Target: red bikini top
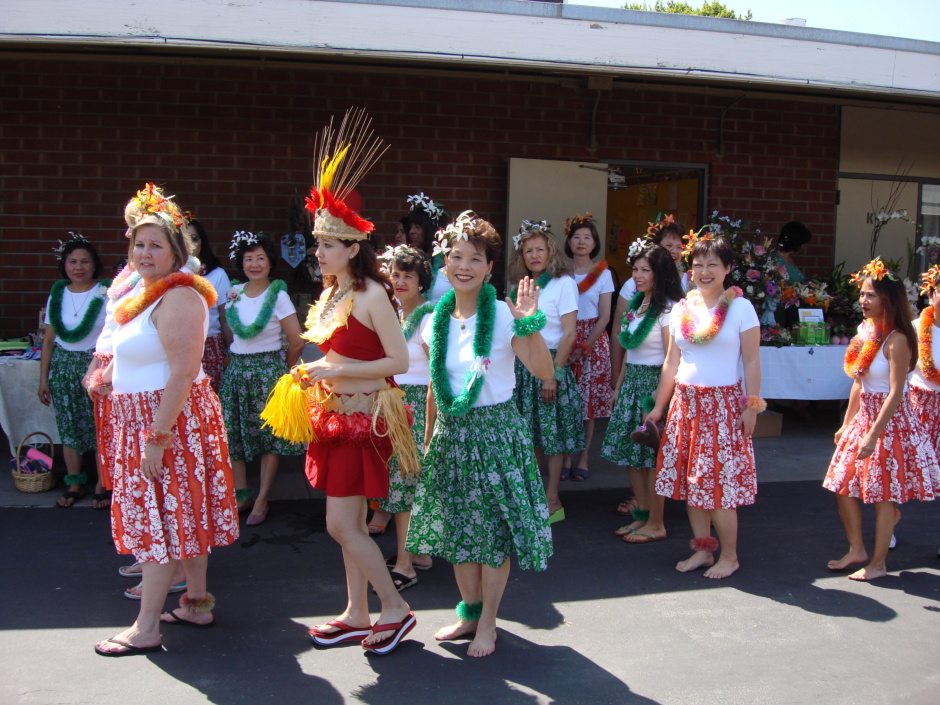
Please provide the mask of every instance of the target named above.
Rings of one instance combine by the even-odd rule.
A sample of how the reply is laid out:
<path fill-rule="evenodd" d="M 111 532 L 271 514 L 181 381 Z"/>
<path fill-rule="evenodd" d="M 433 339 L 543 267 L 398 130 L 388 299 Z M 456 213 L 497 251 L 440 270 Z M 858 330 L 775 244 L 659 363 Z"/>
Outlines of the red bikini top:
<path fill-rule="evenodd" d="M 346 358 L 363 361 L 373 361 L 385 357 L 385 352 L 377 333 L 367 327 L 351 314 L 347 317 L 347 325 L 338 327 L 328 340 L 317 345 L 324 354 L 332 349 Z"/>

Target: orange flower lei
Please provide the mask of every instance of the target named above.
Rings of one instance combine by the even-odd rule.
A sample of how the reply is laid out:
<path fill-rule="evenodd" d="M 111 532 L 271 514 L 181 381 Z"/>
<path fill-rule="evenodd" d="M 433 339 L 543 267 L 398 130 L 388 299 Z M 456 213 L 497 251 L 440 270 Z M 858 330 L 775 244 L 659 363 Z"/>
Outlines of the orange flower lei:
<path fill-rule="evenodd" d="M 686 296 L 680 303 L 682 310 L 680 321 L 680 331 L 684 340 L 697 345 L 702 345 L 711 341 L 720 331 L 725 321 L 727 313 L 733 300 L 744 295 L 740 287 L 731 287 L 722 293 L 715 311 L 704 330 L 697 330 L 689 308 L 689 303 L 696 304 L 704 302 L 701 293 L 696 289 L 689 291 Z"/>
<path fill-rule="evenodd" d="M 924 377 L 931 383 L 940 385 L 940 374 L 935 365 L 933 357 L 933 335 L 934 311 L 933 307 L 929 306 L 921 312 L 918 325 L 918 364 Z"/>
<path fill-rule="evenodd" d="M 123 325 L 131 321 L 171 289 L 179 287 L 189 287 L 195 289 L 205 300 L 210 309 L 216 305 L 217 295 L 211 284 L 203 277 L 185 272 L 178 271 L 163 278 L 153 285 L 146 287 L 136 296 L 126 297 L 117 307 L 114 314 L 114 319 L 119 325 Z"/>
<path fill-rule="evenodd" d="M 606 271 L 609 265 L 605 260 L 601 260 L 596 264 L 586 276 L 578 285 L 578 290 L 580 294 L 587 292 L 597 281 L 602 272 Z"/>
<path fill-rule="evenodd" d="M 857 379 L 865 375 L 868 371 L 877 353 L 883 344 L 884 336 L 883 331 L 869 322 L 866 334 L 861 332 L 853 338 L 845 354 L 844 363 L 844 371 L 850 378 Z"/>

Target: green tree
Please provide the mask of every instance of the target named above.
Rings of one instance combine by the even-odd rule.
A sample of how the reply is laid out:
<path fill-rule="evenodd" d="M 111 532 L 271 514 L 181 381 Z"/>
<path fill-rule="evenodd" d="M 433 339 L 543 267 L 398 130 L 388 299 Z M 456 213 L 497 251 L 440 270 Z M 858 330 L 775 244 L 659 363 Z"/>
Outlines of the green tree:
<path fill-rule="evenodd" d="M 651 7 L 646 1 L 641 3 L 629 2 L 624 5 L 624 9 L 649 11 L 703 16 L 747 20 L 751 20 L 753 16 L 751 9 L 739 16 L 735 11 L 726 7 L 723 2 L 713 1 L 703 1 L 701 8 L 696 9 L 690 3 L 673 0 L 656 0 Z"/>

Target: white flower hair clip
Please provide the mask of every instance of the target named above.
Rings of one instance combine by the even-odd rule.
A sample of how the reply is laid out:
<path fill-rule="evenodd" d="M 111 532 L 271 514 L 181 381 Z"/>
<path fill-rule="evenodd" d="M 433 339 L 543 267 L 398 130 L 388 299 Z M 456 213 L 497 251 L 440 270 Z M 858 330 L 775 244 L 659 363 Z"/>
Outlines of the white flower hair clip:
<path fill-rule="evenodd" d="M 237 252 L 240 247 L 248 248 L 253 245 L 257 245 L 260 241 L 259 236 L 249 231 L 236 231 L 231 242 L 229 249 L 229 259 L 235 262 Z"/>
<path fill-rule="evenodd" d="M 412 211 L 418 209 L 422 210 L 435 220 L 439 219 L 444 213 L 442 206 L 436 203 L 422 192 L 418 194 L 409 196 L 406 199 Z"/>
<path fill-rule="evenodd" d="M 61 260 L 65 249 L 68 244 L 72 242 L 81 242 L 91 244 L 82 234 L 69 231 L 69 236 L 65 241 L 59 240 L 59 246 L 56 248 L 52 248 L 52 250 L 56 255 L 57 259 Z"/>
<path fill-rule="evenodd" d="M 527 235 L 531 235 L 539 233 L 545 233 L 549 231 L 552 226 L 545 220 L 532 221 L 524 219 L 517 235 L 513 236 L 513 243 L 516 250 L 520 249 L 524 240 Z"/>
<path fill-rule="evenodd" d="M 438 230 L 434 245 L 433 256 L 440 254 L 447 254 L 450 250 L 455 242 L 460 241 L 469 241 L 469 230 L 473 223 L 477 218 L 476 214 L 469 210 L 462 213 L 449 225 L 445 228 Z"/>
<path fill-rule="evenodd" d="M 631 260 L 642 253 L 651 243 L 649 239 L 641 237 L 636 239 L 630 246 L 628 250 L 627 259 Z"/>

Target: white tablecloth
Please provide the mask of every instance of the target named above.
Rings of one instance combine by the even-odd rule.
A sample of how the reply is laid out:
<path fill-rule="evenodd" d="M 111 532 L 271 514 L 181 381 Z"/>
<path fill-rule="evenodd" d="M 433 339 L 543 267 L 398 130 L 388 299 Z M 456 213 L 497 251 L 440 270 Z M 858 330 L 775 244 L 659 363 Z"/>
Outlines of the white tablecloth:
<path fill-rule="evenodd" d="M 849 398 L 852 381 L 843 371 L 843 360 L 847 346 L 832 345 L 808 347 L 796 346 L 779 348 L 764 346 L 760 347 L 761 367 L 761 396 L 766 399 L 837 400 Z"/>
<path fill-rule="evenodd" d="M 17 445 L 29 432 L 42 431 L 49 435 L 54 443 L 60 443 L 52 407 L 45 406 L 39 401 L 38 394 L 40 362 L 35 360 L 27 360 L 0 357 L 0 423 L 9 440 L 11 457 L 15 454 Z M 36 437 L 29 442 L 46 442 L 40 437 Z"/>

